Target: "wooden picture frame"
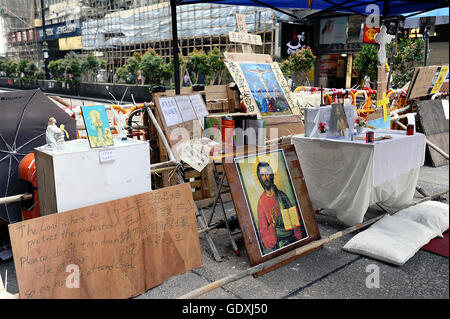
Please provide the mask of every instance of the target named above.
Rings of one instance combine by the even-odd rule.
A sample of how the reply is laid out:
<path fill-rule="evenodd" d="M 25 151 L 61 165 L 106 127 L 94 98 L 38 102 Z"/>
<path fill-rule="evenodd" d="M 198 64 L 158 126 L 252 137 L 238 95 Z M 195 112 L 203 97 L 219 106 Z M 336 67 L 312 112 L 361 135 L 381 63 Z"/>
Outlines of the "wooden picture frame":
<path fill-rule="evenodd" d="M 225 57 L 224 62 L 239 89 L 248 112 L 256 114 L 260 118 L 271 116 L 296 115 L 300 114 L 292 98 L 290 90 L 278 64 L 272 61 L 270 56 L 257 54 L 241 53 L 224 53 Z"/>
<path fill-rule="evenodd" d="M 263 250 L 261 246 L 261 234 L 255 221 L 254 204 L 249 204 L 248 194 L 246 194 L 245 184 L 242 180 L 242 175 L 239 171 L 239 166 L 235 163 L 244 157 L 226 158 L 223 164 L 237 216 L 241 229 L 250 264 L 252 266 L 259 264 L 288 252 L 313 241 L 320 239 L 320 233 L 314 217 L 314 213 L 301 168 L 294 146 L 291 144 L 286 145 L 280 145 L 278 149 L 272 150 L 259 151 L 251 154 L 246 154 L 243 156 L 249 158 L 275 152 L 282 152 L 284 160 L 284 164 L 279 166 L 282 170 L 283 165 L 286 167 L 293 192 L 288 197 L 295 200 L 298 205 L 299 213 L 302 222 L 306 232 L 306 236 L 296 240 L 292 240 L 285 245 L 274 249 L 268 252 Z M 256 274 L 258 276 L 271 270 L 279 267 L 301 256 L 295 256 L 276 265 Z M 255 203 L 255 197 L 261 198 L 263 187 L 256 196 L 252 191 L 253 201 Z M 283 191 L 289 192 L 285 186 L 290 183 L 287 181 L 284 185 L 280 185 Z M 251 173 L 255 179 L 256 174 Z"/>

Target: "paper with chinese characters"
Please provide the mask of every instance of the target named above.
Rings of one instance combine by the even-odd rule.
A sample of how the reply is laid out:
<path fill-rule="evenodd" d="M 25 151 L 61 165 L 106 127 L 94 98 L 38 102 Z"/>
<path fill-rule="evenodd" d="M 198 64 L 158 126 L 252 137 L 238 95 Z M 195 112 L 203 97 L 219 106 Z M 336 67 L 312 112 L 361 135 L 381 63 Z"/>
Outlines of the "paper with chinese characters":
<path fill-rule="evenodd" d="M 174 97 L 159 97 L 159 102 L 163 116 L 167 126 L 171 126 L 179 124 L 183 122 L 183 120 Z"/>

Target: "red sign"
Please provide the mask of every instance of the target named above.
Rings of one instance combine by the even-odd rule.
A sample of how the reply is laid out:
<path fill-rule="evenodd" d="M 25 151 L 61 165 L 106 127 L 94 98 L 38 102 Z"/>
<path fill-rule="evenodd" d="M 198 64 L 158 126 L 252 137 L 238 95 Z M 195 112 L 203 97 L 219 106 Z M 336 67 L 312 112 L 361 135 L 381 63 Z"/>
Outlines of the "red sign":
<path fill-rule="evenodd" d="M 37 39 L 36 29 L 29 29 L 27 30 L 20 31 L 14 32 L 10 32 L 8 35 L 8 42 L 11 44 L 27 43 L 36 41 Z"/>
<path fill-rule="evenodd" d="M 374 38 L 376 34 L 380 32 L 380 28 L 377 28 L 365 25 L 364 28 L 364 35 L 363 42 L 368 43 L 377 43 Z"/>

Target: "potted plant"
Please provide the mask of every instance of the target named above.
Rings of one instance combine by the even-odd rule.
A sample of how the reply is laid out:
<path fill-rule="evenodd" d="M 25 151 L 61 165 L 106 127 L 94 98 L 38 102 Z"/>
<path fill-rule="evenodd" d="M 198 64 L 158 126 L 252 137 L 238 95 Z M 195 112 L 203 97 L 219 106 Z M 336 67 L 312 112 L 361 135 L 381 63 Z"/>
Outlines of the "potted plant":
<path fill-rule="evenodd" d="M 364 127 L 366 127 L 366 121 L 363 117 L 359 117 L 355 119 L 355 127 L 357 131 L 358 134 L 361 134 L 363 130 Z"/>
<path fill-rule="evenodd" d="M 326 138 L 327 136 L 328 129 L 329 129 L 327 124 L 325 123 L 319 123 L 318 127 L 319 133 L 319 137 L 322 138 Z"/>

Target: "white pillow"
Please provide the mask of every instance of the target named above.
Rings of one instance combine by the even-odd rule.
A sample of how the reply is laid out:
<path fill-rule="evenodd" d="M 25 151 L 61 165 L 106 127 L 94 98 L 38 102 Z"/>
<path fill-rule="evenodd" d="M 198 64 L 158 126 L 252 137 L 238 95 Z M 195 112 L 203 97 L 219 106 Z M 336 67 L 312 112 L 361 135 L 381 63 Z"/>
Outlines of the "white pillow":
<path fill-rule="evenodd" d="M 350 252 L 363 255 L 392 264 L 401 266 L 405 263 L 423 246 L 436 236 L 429 228 L 418 223 L 404 218 L 396 217 L 396 214 L 392 216 L 387 215 L 367 229 L 354 236 L 352 239 L 347 242 L 343 249 Z"/>
<path fill-rule="evenodd" d="M 430 228 L 434 232 L 436 236 L 443 237 L 443 233 L 449 228 L 449 205 L 447 204 L 436 201 L 428 201 L 407 208 L 397 212 L 394 216 L 403 218 L 415 221 L 421 224 Z"/>

